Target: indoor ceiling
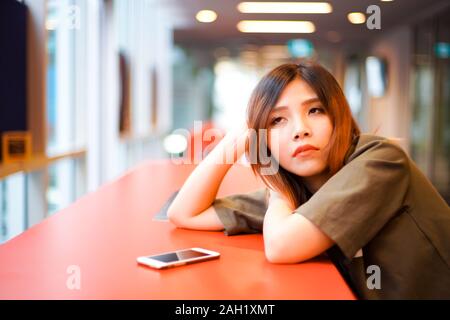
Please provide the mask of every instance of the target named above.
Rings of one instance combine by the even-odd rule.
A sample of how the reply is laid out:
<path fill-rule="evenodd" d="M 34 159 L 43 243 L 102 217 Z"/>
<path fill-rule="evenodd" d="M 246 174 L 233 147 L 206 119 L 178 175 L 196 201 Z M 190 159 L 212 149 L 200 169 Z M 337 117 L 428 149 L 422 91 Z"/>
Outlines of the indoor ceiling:
<path fill-rule="evenodd" d="M 255 44 L 269 44 L 284 43 L 289 39 L 300 37 L 318 42 L 335 43 L 339 44 L 346 43 L 363 42 L 381 33 L 387 32 L 395 26 L 408 23 L 431 11 L 435 12 L 448 4 L 449 0 L 396 0 L 389 2 L 383 2 L 379 0 L 331 0 L 326 2 L 331 4 L 333 9 L 332 13 L 326 14 L 247 14 L 241 13 L 235 8 L 242 0 L 161 0 L 165 7 L 176 16 L 174 38 L 177 43 L 196 45 L 224 45 L 248 43 Z M 313 22 L 316 28 L 316 32 L 309 34 L 279 34 L 241 33 L 236 26 L 240 20 L 305 20 Z M 347 14 L 355 11 L 366 12 L 368 5 L 377 4 L 381 10 L 381 30 L 369 30 L 365 24 L 351 24 L 347 19 Z M 214 23 L 201 23 L 196 21 L 195 16 L 198 11 L 204 9 L 214 10 L 219 16 Z"/>

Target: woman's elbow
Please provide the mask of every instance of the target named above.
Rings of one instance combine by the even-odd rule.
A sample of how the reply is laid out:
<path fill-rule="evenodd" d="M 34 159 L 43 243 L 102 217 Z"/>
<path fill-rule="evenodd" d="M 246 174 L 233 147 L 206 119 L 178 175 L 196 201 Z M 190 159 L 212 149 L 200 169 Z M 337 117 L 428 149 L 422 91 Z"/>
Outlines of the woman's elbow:
<path fill-rule="evenodd" d="M 265 253 L 267 261 L 274 264 L 290 264 L 302 262 L 303 261 L 293 260 L 291 259 L 285 255 L 284 256 L 282 252 L 277 252 L 274 250 L 266 250 L 266 253 Z"/>
<path fill-rule="evenodd" d="M 270 263 L 279 264 L 288 263 L 286 259 L 286 257 L 283 253 L 283 249 L 281 248 L 280 241 L 273 241 L 266 239 L 265 240 L 265 254 L 266 258 Z"/>
<path fill-rule="evenodd" d="M 293 264 L 300 263 L 307 260 L 297 256 L 291 256 L 287 253 L 282 251 L 272 250 L 266 250 L 265 255 L 266 255 L 266 259 L 271 263 L 276 264 Z"/>
<path fill-rule="evenodd" d="M 302 262 L 308 260 L 307 256 L 304 252 L 300 252 L 299 247 L 295 248 L 291 245 L 286 245 L 289 247 L 285 247 L 282 242 L 277 239 L 272 240 L 265 240 L 265 254 L 266 258 L 270 263 L 279 264 L 293 264 Z"/>
<path fill-rule="evenodd" d="M 280 264 L 284 263 L 280 256 L 271 251 L 266 250 L 265 253 L 266 258 L 268 262 L 275 264 Z"/>
<path fill-rule="evenodd" d="M 174 216 L 174 209 L 173 211 L 172 206 L 168 206 L 170 207 L 168 208 L 166 213 L 167 217 L 169 220 L 170 221 L 172 222 L 172 220 Z"/>
<path fill-rule="evenodd" d="M 179 229 L 182 225 L 179 218 L 176 213 L 176 212 L 172 206 L 170 206 L 167 211 L 167 216 L 169 221 L 177 227 L 179 227 Z"/>

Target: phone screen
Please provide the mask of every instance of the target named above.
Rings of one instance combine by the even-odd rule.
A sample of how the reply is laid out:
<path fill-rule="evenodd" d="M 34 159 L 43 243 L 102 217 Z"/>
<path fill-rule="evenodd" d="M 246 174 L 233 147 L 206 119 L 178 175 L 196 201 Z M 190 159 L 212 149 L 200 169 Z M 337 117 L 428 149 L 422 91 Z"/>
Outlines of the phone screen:
<path fill-rule="evenodd" d="M 170 263 L 168 262 L 174 262 L 187 259 L 199 257 L 208 256 L 208 254 L 188 249 L 189 250 L 184 250 L 178 251 L 171 253 L 164 254 L 148 257 L 162 262 Z"/>

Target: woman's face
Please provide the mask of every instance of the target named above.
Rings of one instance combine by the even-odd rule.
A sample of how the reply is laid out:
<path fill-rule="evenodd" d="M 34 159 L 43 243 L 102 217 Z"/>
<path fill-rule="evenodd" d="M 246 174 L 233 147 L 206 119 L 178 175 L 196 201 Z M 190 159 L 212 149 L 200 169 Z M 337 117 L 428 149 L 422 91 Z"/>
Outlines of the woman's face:
<path fill-rule="evenodd" d="M 269 115 L 267 126 L 268 132 L 268 145 L 272 154 L 283 168 L 295 174 L 312 180 L 316 180 L 326 173 L 329 148 L 328 144 L 333 130 L 332 121 L 312 88 L 303 80 L 296 78 L 287 85 L 276 104 Z M 309 144 L 314 149 L 307 151 L 299 152 L 298 148 Z"/>

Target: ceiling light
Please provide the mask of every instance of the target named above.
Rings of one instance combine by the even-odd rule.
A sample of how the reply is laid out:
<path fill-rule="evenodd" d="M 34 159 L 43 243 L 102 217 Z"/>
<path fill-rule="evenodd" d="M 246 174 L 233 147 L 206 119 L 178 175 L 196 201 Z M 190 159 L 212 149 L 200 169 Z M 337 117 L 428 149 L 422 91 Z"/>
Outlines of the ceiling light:
<path fill-rule="evenodd" d="M 312 33 L 315 31 L 315 27 L 313 23 L 309 21 L 274 21 L 252 20 L 243 20 L 238 23 L 237 27 L 239 31 L 247 33 Z"/>
<path fill-rule="evenodd" d="M 237 7 L 238 10 L 243 13 L 308 13 L 316 14 L 332 13 L 332 7 L 329 3 L 325 2 L 241 2 Z"/>
<path fill-rule="evenodd" d="M 361 24 L 365 22 L 365 16 L 363 13 L 359 12 L 352 12 L 347 15 L 348 20 L 352 23 L 355 24 Z"/>
<path fill-rule="evenodd" d="M 164 149 L 170 154 L 178 154 L 182 153 L 187 150 L 188 142 L 185 136 L 180 134 L 172 134 L 165 137 L 165 138 L 163 142 Z"/>
<path fill-rule="evenodd" d="M 211 10 L 200 10 L 196 15 L 196 19 L 200 22 L 205 23 L 209 23 L 214 22 L 217 18 L 217 13 Z"/>
<path fill-rule="evenodd" d="M 52 31 L 56 30 L 58 26 L 58 22 L 57 19 L 52 18 L 48 18 L 45 23 L 46 27 L 46 30 L 51 31 Z"/>

